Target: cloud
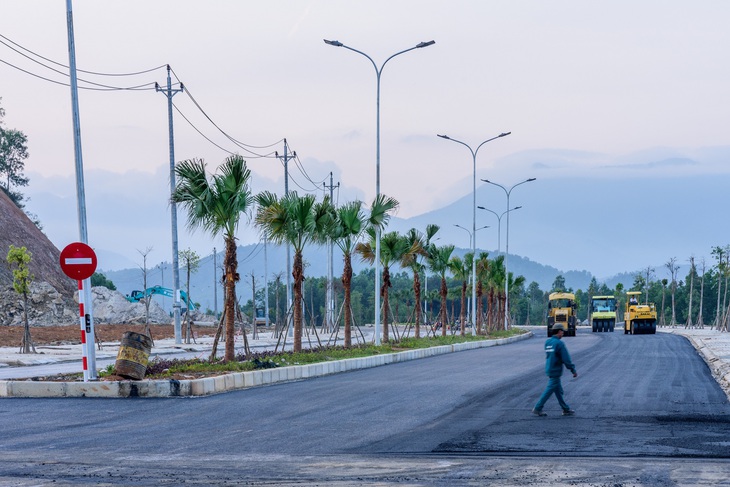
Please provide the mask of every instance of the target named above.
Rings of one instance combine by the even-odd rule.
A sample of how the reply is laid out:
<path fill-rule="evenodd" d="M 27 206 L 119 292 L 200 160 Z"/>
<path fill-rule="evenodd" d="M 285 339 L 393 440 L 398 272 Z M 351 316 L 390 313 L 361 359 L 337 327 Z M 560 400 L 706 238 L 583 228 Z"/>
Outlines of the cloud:
<path fill-rule="evenodd" d="M 676 157 L 652 162 L 631 164 L 609 165 L 601 166 L 602 168 L 613 169 L 628 169 L 632 170 L 653 169 L 673 168 L 691 166 L 696 166 L 700 164 L 699 162 L 689 158 Z"/>

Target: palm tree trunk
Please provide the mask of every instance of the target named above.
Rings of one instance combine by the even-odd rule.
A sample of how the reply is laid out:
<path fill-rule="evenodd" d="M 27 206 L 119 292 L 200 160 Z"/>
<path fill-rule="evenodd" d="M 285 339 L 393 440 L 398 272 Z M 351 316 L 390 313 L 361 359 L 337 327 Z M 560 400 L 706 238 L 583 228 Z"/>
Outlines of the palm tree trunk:
<path fill-rule="evenodd" d="M 465 325 L 466 325 L 465 321 L 466 301 L 467 281 L 463 281 L 462 286 L 461 301 L 460 324 L 460 332 L 461 336 L 465 336 Z"/>
<path fill-rule="evenodd" d="M 490 333 L 493 329 L 494 304 L 494 292 L 491 288 L 488 293 L 488 299 L 487 320 L 488 318 L 487 327 L 487 333 Z"/>
<path fill-rule="evenodd" d="M 293 267 L 294 289 L 294 308 L 293 312 L 294 330 L 294 338 L 293 351 L 296 353 L 301 352 L 302 346 L 302 285 L 304 276 L 303 273 L 303 259 L 301 251 L 297 251 L 295 254 Z"/>
<path fill-rule="evenodd" d="M 350 254 L 344 254 L 344 265 L 342 281 L 344 289 L 344 347 L 349 349 L 352 345 L 351 338 L 351 323 L 352 319 L 351 300 L 351 283 L 353 270 L 352 269 Z"/>
<path fill-rule="evenodd" d="M 381 297 L 383 300 L 382 326 L 383 334 L 382 340 L 388 343 L 389 337 L 388 320 L 389 310 L 388 289 L 390 285 L 390 279 L 389 268 L 384 266 L 383 269 L 383 275 L 382 273 L 383 280 L 381 288 Z"/>
<path fill-rule="evenodd" d="M 413 286 L 415 298 L 415 338 L 420 338 L 421 309 L 421 292 L 420 277 L 418 272 L 414 272 Z"/>
<path fill-rule="evenodd" d="M 475 318 L 475 323 L 477 334 L 482 334 L 483 314 L 483 287 L 481 281 L 477 284 L 477 315 Z"/>
<path fill-rule="evenodd" d="M 235 360 L 235 350 L 234 346 L 235 332 L 235 309 L 236 303 L 235 288 L 235 284 L 238 279 L 236 251 L 235 239 L 226 239 L 225 272 L 226 272 L 225 287 L 225 295 L 226 339 L 224 360 L 227 362 Z"/>
<path fill-rule="evenodd" d="M 446 337 L 447 319 L 447 308 L 446 310 L 447 302 L 447 298 L 448 290 L 446 282 L 446 278 L 442 277 L 441 282 L 440 292 L 441 296 L 441 311 L 440 309 L 441 320 L 442 336 Z"/>

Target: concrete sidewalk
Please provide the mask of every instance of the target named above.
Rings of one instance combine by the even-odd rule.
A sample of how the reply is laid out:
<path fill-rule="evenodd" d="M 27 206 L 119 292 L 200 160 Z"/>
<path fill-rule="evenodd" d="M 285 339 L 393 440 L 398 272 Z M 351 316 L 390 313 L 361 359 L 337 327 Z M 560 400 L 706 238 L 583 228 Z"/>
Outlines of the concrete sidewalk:
<path fill-rule="evenodd" d="M 78 372 L 82 372 L 82 344 L 52 345 L 36 346 L 36 354 L 18 354 L 19 347 L 0 347 L 0 379 L 29 379 Z M 195 343 L 185 344 L 176 344 L 174 338 L 155 340 L 149 357 L 150 361 L 158 357 L 175 358 L 209 358 L 214 340 L 213 336 L 196 337 Z M 274 350 L 278 345 L 278 350 L 292 350 L 292 338 L 280 339 L 273 336 L 273 331 L 257 332 L 257 339 L 248 336 L 249 348 L 254 351 Z M 120 341 L 102 342 L 101 349 L 95 344 L 97 370 L 101 370 L 115 362 L 120 346 Z M 238 334 L 235 338 L 235 352 L 243 351 L 244 345 L 243 338 Z M 218 356 L 223 356 L 226 342 L 218 342 Z M 372 331 L 363 331 L 366 339 L 370 338 Z M 314 348 L 319 344 L 313 336 L 311 344 Z M 304 338 L 302 346 L 309 347 L 310 342 Z M 319 337 L 323 344 L 327 344 L 327 337 Z M 341 333 L 338 342 L 342 342 Z"/>

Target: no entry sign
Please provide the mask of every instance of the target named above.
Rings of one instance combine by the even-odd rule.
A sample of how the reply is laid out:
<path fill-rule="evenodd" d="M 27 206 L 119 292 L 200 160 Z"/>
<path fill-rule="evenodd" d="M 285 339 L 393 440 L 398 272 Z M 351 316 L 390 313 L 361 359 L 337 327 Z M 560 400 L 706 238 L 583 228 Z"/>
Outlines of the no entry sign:
<path fill-rule="evenodd" d="M 96 269 L 97 265 L 97 258 L 93 249 L 86 244 L 81 242 L 75 242 L 68 245 L 61 251 L 60 258 L 60 265 L 63 272 L 69 277 L 76 280 L 83 280 L 92 276 Z"/>

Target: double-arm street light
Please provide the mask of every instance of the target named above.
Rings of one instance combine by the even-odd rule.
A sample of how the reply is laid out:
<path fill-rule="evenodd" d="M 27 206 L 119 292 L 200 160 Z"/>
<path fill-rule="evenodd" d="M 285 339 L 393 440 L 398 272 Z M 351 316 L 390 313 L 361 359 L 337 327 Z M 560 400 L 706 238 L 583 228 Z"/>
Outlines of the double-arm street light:
<path fill-rule="evenodd" d="M 469 234 L 470 240 L 470 246 L 473 252 L 472 256 L 473 272 L 475 269 L 476 255 L 474 250 L 476 245 L 475 243 L 476 237 L 476 231 L 484 229 L 489 228 L 489 226 L 483 226 L 474 230 L 474 233 L 462 226 L 457 224 L 453 225 L 464 230 Z M 472 277 L 473 299 L 475 298 L 475 294 L 476 282 L 474 271 Z M 472 325 L 472 335 L 476 335 L 476 327 Z M 472 315 L 471 319 L 474 320 L 474 315 Z M 473 312 L 476 310 L 472 310 Z"/>
<path fill-rule="evenodd" d="M 498 219 L 498 245 L 497 252 L 500 253 L 501 251 L 501 218 L 507 213 L 512 211 L 517 210 L 522 208 L 522 206 L 518 206 L 514 208 L 505 211 L 499 214 L 487 208 L 482 206 L 478 206 L 477 208 L 487 211 L 495 215 Z"/>
<path fill-rule="evenodd" d="M 506 132 L 486 140 L 479 144 L 475 151 L 467 144 L 463 142 L 445 135 L 438 135 L 438 137 L 455 142 L 464 146 L 467 147 L 472 155 L 473 161 L 473 203 L 472 207 L 473 213 L 473 217 L 472 232 L 475 237 L 476 229 L 476 159 L 479 149 L 485 144 L 491 141 L 511 134 L 511 132 Z M 472 241 L 472 251 L 474 256 L 472 264 L 472 282 L 476 284 L 476 252 L 475 243 L 476 237 Z M 472 319 L 476 319 L 476 285 L 472 285 Z M 472 327 L 472 332 L 475 333 L 475 326 Z"/>
<path fill-rule="evenodd" d="M 376 106 L 376 201 L 380 196 L 380 96 L 381 74 L 386 63 L 397 56 L 413 50 L 430 46 L 436 43 L 434 40 L 420 43 L 413 47 L 397 52 L 386 59 L 379 68 L 375 62 L 370 56 L 359 50 L 350 47 L 336 40 L 331 40 L 323 39 L 326 44 L 336 47 L 341 47 L 357 53 L 367 58 L 372 64 L 375 70 L 377 83 Z M 375 345 L 381 344 L 380 329 L 380 239 L 381 233 L 380 228 L 376 228 L 375 282 Z"/>
<path fill-rule="evenodd" d="M 511 211 L 509 202 L 511 191 L 518 186 L 536 180 L 536 178 L 530 178 L 514 185 L 508 189 L 502 185 L 485 179 L 481 180 L 485 182 L 499 187 L 503 189 L 507 197 L 507 212 L 506 245 L 505 260 L 504 258 L 505 268 L 505 293 L 504 330 L 508 329 L 509 301 L 509 279 L 508 266 L 509 244 L 509 221 L 510 219 L 509 214 Z"/>

